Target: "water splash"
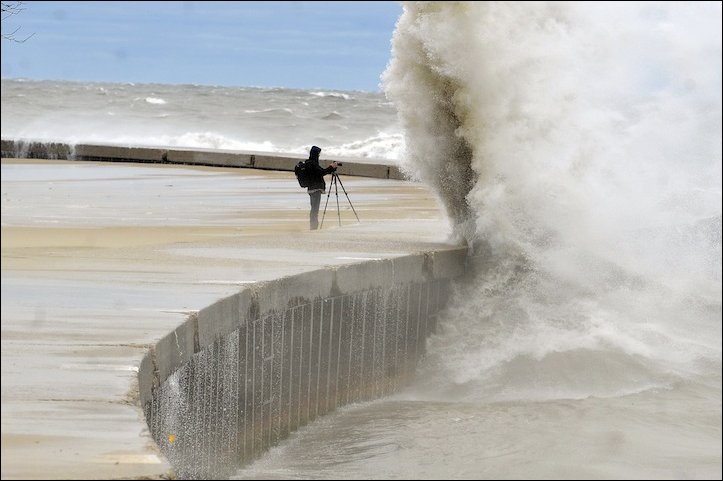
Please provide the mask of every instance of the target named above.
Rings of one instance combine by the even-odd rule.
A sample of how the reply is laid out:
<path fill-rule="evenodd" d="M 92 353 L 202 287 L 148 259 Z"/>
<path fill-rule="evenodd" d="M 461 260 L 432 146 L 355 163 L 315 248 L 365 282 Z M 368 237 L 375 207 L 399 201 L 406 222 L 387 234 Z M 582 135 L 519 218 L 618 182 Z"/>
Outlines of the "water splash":
<path fill-rule="evenodd" d="M 546 379 L 536 392 L 551 391 L 563 396 L 611 395 L 670 383 L 670 375 L 684 376 L 721 363 L 721 4 L 708 3 L 408 2 L 393 37 L 393 58 L 383 77 L 385 92 L 397 107 L 405 136 L 404 170 L 434 188 L 454 225 L 454 235 L 477 247 L 480 276 L 461 291 L 456 307 L 448 312 L 447 332 L 434 340 L 428 365 L 456 388 L 472 381 L 477 396 L 491 394 L 490 379 L 502 382 L 524 365 Z M 594 372 L 627 369 L 638 374 L 611 376 L 610 380 L 584 381 L 580 365 Z M 576 366 L 558 362 L 565 357 Z"/>

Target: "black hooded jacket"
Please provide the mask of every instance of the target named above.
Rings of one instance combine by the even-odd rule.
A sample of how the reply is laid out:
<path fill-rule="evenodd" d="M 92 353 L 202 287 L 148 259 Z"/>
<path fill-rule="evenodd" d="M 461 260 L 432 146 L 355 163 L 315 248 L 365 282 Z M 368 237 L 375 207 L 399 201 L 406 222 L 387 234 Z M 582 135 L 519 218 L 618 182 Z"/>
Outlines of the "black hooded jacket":
<path fill-rule="evenodd" d="M 334 172 L 336 170 L 334 167 L 330 166 L 326 168 L 322 168 L 319 164 L 319 155 L 322 149 L 316 146 L 312 146 L 309 157 L 306 163 L 309 174 L 310 182 L 308 188 L 309 191 L 318 189 L 325 190 L 326 185 L 324 179 L 324 175 Z"/>

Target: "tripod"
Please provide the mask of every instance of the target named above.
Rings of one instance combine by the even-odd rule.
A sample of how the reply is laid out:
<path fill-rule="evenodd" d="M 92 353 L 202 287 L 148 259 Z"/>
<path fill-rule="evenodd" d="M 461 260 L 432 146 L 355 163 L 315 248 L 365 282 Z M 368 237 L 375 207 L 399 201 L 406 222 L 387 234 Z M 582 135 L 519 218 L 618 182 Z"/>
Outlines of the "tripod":
<path fill-rule="evenodd" d="M 358 222 L 360 222 L 359 218 L 353 206 L 345 189 L 341 180 L 336 172 L 331 172 L 332 180 L 329 187 L 329 192 L 327 193 L 327 197 L 321 222 L 320 229 L 323 227 L 323 223 L 325 216 L 328 204 L 330 193 L 333 185 L 336 197 L 337 210 L 339 226 L 341 226 L 340 212 L 339 203 L 338 190 L 338 186 L 340 185 L 356 217 Z"/>

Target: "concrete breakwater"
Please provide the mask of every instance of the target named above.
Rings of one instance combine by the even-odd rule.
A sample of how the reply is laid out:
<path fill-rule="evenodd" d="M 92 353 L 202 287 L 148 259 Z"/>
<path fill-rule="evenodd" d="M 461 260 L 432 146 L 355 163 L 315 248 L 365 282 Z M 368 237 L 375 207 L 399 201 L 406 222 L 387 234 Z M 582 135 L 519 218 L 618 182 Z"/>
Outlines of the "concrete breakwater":
<path fill-rule="evenodd" d="M 72 145 L 64 143 L 31 141 L 19 139 L 1 139 L 2 158 L 26 158 L 94 161 L 136 162 L 178 164 L 223 167 L 253 168 L 268 170 L 293 171 L 295 164 L 306 157 L 301 155 L 195 148 L 169 148 L 124 145 L 92 144 L 84 143 Z M 382 162 L 349 160 L 322 156 L 325 161 L 339 160 L 344 162 L 340 172 L 345 175 L 400 180 L 405 179 L 398 167 Z"/>
<path fill-rule="evenodd" d="M 464 273 L 467 249 L 458 248 L 319 270 L 260 283 L 204 308 L 160 341 L 144 356 L 139 371 L 140 400 L 152 436 L 180 478 L 204 479 L 226 477 L 301 426 L 345 404 L 374 399 L 389 394 L 407 382 L 425 348 L 425 338 L 435 330 L 436 315 L 448 299 L 451 281 Z"/>

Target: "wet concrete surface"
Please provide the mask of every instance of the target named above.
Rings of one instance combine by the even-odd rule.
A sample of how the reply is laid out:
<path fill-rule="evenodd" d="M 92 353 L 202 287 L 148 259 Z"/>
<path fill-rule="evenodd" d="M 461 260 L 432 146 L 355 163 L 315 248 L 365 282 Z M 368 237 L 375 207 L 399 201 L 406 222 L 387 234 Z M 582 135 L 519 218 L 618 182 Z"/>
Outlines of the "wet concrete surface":
<path fill-rule="evenodd" d="M 169 165 L 2 159 L 2 479 L 67 479 L 160 478 L 172 475 L 170 468 L 153 444 L 137 402 L 136 379 L 138 366 L 146 350 L 192 313 L 252 283 L 324 267 L 397 256 L 451 246 L 449 226 L 431 193 L 418 183 L 341 176 L 346 192 L 331 193 L 322 231 L 308 231 L 309 198 L 289 172 Z M 356 221 L 350 201 L 361 220 Z"/>

